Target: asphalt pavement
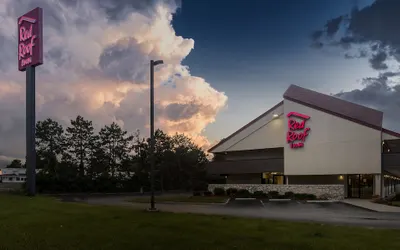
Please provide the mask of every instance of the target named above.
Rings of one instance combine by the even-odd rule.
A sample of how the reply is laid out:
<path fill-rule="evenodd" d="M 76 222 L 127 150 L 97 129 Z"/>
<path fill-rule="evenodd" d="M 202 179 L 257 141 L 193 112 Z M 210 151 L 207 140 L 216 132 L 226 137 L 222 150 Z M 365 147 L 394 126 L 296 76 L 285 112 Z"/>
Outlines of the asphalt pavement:
<path fill-rule="evenodd" d="M 400 213 L 387 213 L 375 212 L 338 202 L 326 203 L 309 203 L 294 201 L 264 202 L 262 204 L 251 201 L 247 202 L 235 202 L 233 201 L 226 204 L 207 204 L 201 205 L 178 203 L 156 203 L 156 207 L 161 211 L 179 213 L 188 213 L 221 215 L 225 215 L 243 217 L 260 218 L 291 221 L 312 222 L 324 224 L 331 224 L 377 228 L 393 228 L 400 229 Z M 107 197 L 85 197 L 85 199 L 76 199 L 77 202 L 84 202 L 93 205 L 106 205 L 130 207 L 134 209 L 145 209 L 149 207 L 149 204 L 143 203 L 132 203 L 127 201 L 133 196 L 109 196 Z"/>

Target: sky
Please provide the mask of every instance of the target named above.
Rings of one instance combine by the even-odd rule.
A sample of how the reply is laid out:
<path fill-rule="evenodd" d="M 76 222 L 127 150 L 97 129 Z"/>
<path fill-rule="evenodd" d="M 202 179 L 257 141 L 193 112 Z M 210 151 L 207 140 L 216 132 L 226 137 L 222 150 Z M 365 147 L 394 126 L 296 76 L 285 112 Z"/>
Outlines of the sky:
<path fill-rule="evenodd" d="M 400 1 L 390 0 L 217 0 L 0 0 L 0 165 L 12 159 L 25 157 L 25 75 L 17 70 L 17 17 L 38 6 L 44 9 L 44 64 L 36 69 L 36 104 L 37 120 L 51 118 L 66 126 L 79 114 L 93 121 L 96 129 L 115 121 L 129 132 L 141 131 L 142 136 L 148 136 L 149 116 L 149 60 L 163 59 L 165 64 L 157 66 L 155 73 L 156 126 L 168 133 L 184 133 L 206 149 L 281 101 L 283 93 L 291 83 L 384 111 L 384 126 L 400 132 L 398 115 L 400 110 L 399 91 L 400 34 L 397 29 L 400 22 Z"/>

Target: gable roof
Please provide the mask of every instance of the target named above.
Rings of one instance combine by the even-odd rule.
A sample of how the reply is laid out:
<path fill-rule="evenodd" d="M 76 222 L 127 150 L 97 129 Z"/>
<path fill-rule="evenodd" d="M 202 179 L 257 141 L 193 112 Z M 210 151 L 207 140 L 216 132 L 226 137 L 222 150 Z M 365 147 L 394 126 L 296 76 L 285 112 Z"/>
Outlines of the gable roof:
<path fill-rule="evenodd" d="M 248 123 L 238 130 L 232 134 L 227 137 L 222 139 L 220 142 L 208 149 L 208 152 L 211 152 L 228 140 L 230 139 L 250 126 L 265 116 L 270 113 L 278 107 L 283 104 L 283 101 L 280 102 L 265 112 L 253 120 Z"/>
<path fill-rule="evenodd" d="M 336 97 L 320 93 L 294 85 L 291 85 L 286 91 L 283 96 L 286 99 L 308 107 L 328 113 L 374 129 L 382 130 L 383 112 L 370 108 L 350 102 L 340 99 Z"/>

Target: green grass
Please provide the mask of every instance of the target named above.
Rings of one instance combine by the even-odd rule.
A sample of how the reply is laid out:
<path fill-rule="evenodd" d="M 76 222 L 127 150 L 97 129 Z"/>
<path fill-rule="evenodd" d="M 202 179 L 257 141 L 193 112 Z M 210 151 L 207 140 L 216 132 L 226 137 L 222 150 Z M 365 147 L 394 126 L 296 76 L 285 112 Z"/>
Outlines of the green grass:
<path fill-rule="evenodd" d="M 91 206 L 83 204 L 61 203 L 50 198 L 38 197 L 34 198 L 6 195 L 0 195 L 0 249 L 19 250 L 49 250 L 109 249 L 113 250 L 138 249 L 142 250 L 153 249 L 193 250 L 200 249 L 208 250 L 243 249 L 310 250 L 332 249 L 349 250 L 361 249 L 365 250 L 388 249 L 400 249 L 400 231 L 344 227 L 302 223 L 281 222 L 258 219 L 249 219 L 218 216 L 144 212 L 126 208 L 99 206 Z"/>
<path fill-rule="evenodd" d="M 228 197 L 213 196 L 193 196 L 177 195 L 175 196 L 156 196 L 155 199 L 158 202 L 175 202 L 194 203 L 224 203 L 227 201 Z M 149 203 L 150 201 L 150 197 L 146 196 L 148 197 L 136 197 L 132 199 L 128 201 L 139 203 Z"/>
<path fill-rule="evenodd" d="M 393 201 L 391 205 L 393 206 L 397 206 L 400 207 L 400 201 Z"/>

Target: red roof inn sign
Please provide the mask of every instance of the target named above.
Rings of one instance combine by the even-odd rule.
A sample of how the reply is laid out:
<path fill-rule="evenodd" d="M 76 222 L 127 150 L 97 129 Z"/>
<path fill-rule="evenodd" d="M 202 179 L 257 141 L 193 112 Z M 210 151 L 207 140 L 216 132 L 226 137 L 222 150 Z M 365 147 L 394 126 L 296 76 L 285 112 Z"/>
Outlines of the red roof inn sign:
<path fill-rule="evenodd" d="M 18 18 L 18 65 L 19 71 L 25 71 L 27 67 L 33 66 L 31 67 L 37 66 L 43 64 L 43 50 L 42 27 L 43 13 L 41 8 L 35 8 L 33 10 Z"/>
<path fill-rule="evenodd" d="M 288 129 L 286 139 L 287 139 L 287 143 L 289 143 L 291 148 L 295 149 L 296 148 L 303 148 L 305 140 L 309 134 L 310 130 L 310 128 L 305 126 L 308 119 L 310 119 L 310 116 L 309 116 L 295 112 L 291 112 L 287 114 L 288 120 Z M 298 118 L 296 119 L 293 118 Z"/>
<path fill-rule="evenodd" d="M 18 29 L 18 36 L 17 40 L 18 52 L 18 67 L 19 71 L 25 71 L 26 77 L 26 162 L 27 184 L 28 194 L 33 196 L 36 192 L 36 160 L 35 137 L 36 114 L 35 107 L 35 72 L 36 66 L 43 64 L 43 13 L 42 9 L 38 7 L 21 16 L 17 19 Z"/>

